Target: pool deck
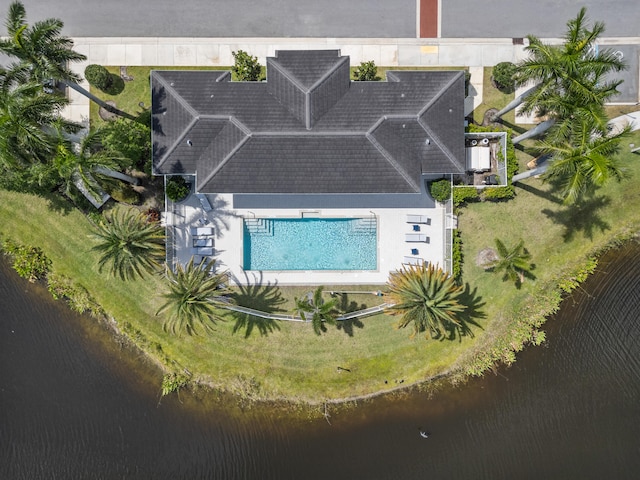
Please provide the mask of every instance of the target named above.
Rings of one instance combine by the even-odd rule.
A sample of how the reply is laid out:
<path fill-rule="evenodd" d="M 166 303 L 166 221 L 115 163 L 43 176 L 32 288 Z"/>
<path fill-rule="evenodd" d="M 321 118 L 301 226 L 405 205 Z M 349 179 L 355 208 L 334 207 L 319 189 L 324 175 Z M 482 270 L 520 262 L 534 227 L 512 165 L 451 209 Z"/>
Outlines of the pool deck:
<path fill-rule="evenodd" d="M 167 246 L 174 249 L 176 261 L 185 265 L 194 253 L 191 227 L 204 226 L 213 228 L 214 254 L 220 269 L 228 271 L 233 282 L 237 284 L 271 284 L 290 285 L 303 284 L 318 285 L 383 284 L 387 282 L 389 273 L 398 269 L 411 257 L 421 259 L 436 265 L 444 266 L 446 222 L 450 222 L 442 205 L 426 208 L 330 208 L 311 209 L 289 208 L 256 208 L 246 209 L 233 207 L 234 195 L 207 195 L 212 208 L 208 213 L 203 209 L 197 197 L 192 194 L 185 201 L 173 205 L 173 213 L 167 220 L 167 224 L 172 230 L 173 245 Z M 373 213 L 377 219 L 377 238 L 378 270 L 371 271 L 244 271 L 243 266 L 243 218 L 300 218 L 304 216 L 331 218 L 352 218 L 371 217 Z M 419 233 L 413 230 L 413 224 L 408 222 L 408 215 L 420 215 L 430 218 L 430 224 L 421 224 Z M 429 242 L 407 242 L 405 234 L 421 234 L 429 237 Z M 412 249 L 418 249 L 418 255 L 412 255 Z"/>

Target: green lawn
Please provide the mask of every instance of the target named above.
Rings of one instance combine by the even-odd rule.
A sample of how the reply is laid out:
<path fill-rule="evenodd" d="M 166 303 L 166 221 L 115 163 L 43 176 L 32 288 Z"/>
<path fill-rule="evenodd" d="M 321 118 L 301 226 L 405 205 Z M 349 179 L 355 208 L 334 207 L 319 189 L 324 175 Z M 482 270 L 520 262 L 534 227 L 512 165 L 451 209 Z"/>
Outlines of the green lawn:
<path fill-rule="evenodd" d="M 540 180 L 530 179 L 516 188 L 518 196 L 510 202 L 472 204 L 460 211 L 459 222 L 464 248 L 464 279 L 481 299 L 485 316 L 473 330 L 475 336 L 453 341 L 426 341 L 422 335 L 410 340 L 408 330 L 398 331 L 393 328 L 394 317 L 378 315 L 342 325 L 341 329 L 330 328 L 326 334 L 316 337 L 310 325 L 290 322 L 273 322 L 229 316 L 227 321 L 219 323 L 214 334 L 204 337 L 176 337 L 165 334 L 162 329 L 163 318 L 155 316 L 164 286 L 160 276 L 127 283 L 99 274 L 95 266 L 97 257 L 91 250 L 90 223 L 82 214 L 60 202 L 13 192 L 0 191 L 0 234 L 24 244 L 40 246 L 52 260 L 54 271 L 71 277 L 84 286 L 119 324 L 129 323 L 143 335 L 145 345 L 159 345 L 163 353 L 175 362 L 170 367 L 179 371 L 186 367 L 199 381 L 246 396 L 264 399 L 283 399 L 312 402 L 361 396 L 392 389 L 400 379 L 407 385 L 449 372 L 463 370 L 478 355 L 503 342 L 509 343 L 510 332 L 524 316 L 539 313 L 530 306 L 539 299 L 549 297 L 561 275 L 579 265 L 589 253 L 603 247 L 612 237 L 627 232 L 637 232 L 640 227 L 640 156 L 629 153 L 628 143 L 640 144 L 640 133 L 635 133 L 624 145 L 624 158 L 629 167 L 630 179 L 602 190 L 591 204 L 581 209 L 563 206 Z M 475 265 L 475 258 L 480 249 L 493 246 L 495 236 L 510 246 L 522 238 L 532 255 L 537 280 L 526 280 L 521 290 Z M 294 297 L 303 295 L 309 288 L 278 287 L 250 292 L 245 300 L 248 306 L 270 305 L 284 312 L 291 312 Z M 138 101 L 148 102 L 148 68 L 132 69 L 127 72 L 135 78 L 124 88 L 134 99 L 117 103 L 120 108 L 134 112 Z M 381 301 L 378 296 L 349 294 L 347 304 L 371 306 Z M 485 94 L 485 104 L 499 109 L 509 99 Z"/>

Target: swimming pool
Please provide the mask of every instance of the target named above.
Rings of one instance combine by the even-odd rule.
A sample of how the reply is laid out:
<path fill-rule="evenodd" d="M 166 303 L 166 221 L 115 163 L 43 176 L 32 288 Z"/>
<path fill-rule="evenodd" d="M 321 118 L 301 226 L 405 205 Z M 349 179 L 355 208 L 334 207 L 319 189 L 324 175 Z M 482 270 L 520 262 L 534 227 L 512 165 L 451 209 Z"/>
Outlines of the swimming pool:
<path fill-rule="evenodd" d="M 244 270 L 377 270 L 377 223 L 375 218 L 370 218 L 311 218 L 277 219 L 260 218 L 244 220 L 243 264 Z"/>

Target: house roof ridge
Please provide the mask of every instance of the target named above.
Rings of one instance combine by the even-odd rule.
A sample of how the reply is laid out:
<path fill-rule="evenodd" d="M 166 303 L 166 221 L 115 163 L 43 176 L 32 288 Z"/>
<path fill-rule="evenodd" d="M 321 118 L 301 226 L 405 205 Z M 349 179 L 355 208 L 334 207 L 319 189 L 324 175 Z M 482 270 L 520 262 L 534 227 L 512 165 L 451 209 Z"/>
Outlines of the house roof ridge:
<path fill-rule="evenodd" d="M 464 172 L 460 169 L 457 161 L 455 156 L 444 143 L 440 140 L 439 136 L 435 134 L 431 128 L 423 122 L 419 116 L 417 122 L 425 131 L 428 135 L 430 140 L 431 141 L 435 142 L 440 149 L 444 154 L 447 159 L 455 168 L 459 170 L 459 174 Z"/>
<path fill-rule="evenodd" d="M 233 156 L 252 136 L 250 130 L 247 134 L 247 130 L 242 123 L 236 120 L 231 116 L 229 119 L 229 123 L 233 125 L 237 128 L 243 131 L 245 135 L 230 151 L 214 169 L 204 178 L 202 182 L 199 182 L 198 189 L 199 190 L 201 189 L 199 187 L 208 183 L 215 174 L 220 171 L 220 170 Z"/>
<path fill-rule="evenodd" d="M 353 136 L 363 136 L 367 134 L 367 131 L 363 130 L 344 131 L 330 131 L 322 130 L 320 131 L 308 130 L 302 131 L 263 131 L 251 132 L 251 136 L 262 137 L 288 137 L 286 136 L 295 137 L 311 136 L 318 137 L 333 137 L 333 136 L 337 137 L 342 136 L 342 137 Z"/>
<path fill-rule="evenodd" d="M 153 162 L 155 166 L 154 170 L 162 166 L 168 158 L 176 149 L 188 134 L 195 125 L 199 122 L 200 118 L 198 117 L 194 117 L 178 137 L 174 143 L 170 146 L 169 146 L 164 154 L 157 162 Z"/>
<path fill-rule="evenodd" d="M 347 64 L 349 61 L 349 56 L 341 56 L 343 57 L 338 57 L 338 61 L 335 62 L 332 67 L 325 72 L 314 84 L 309 87 L 308 92 L 310 93 L 314 90 L 318 88 L 327 78 L 346 62 Z"/>
<path fill-rule="evenodd" d="M 369 141 L 383 156 L 389 163 L 416 192 L 420 192 L 420 187 L 390 153 L 379 143 L 374 134 L 372 129 L 371 133 L 367 132 L 365 136 Z M 379 126 L 386 118 L 382 117 L 382 121 L 379 121 L 375 123 Z"/>
<path fill-rule="evenodd" d="M 438 100 L 444 95 L 455 81 L 463 74 L 461 70 L 448 81 L 445 86 L 439 89 L 436 95 L 433 96 L 422 108 L 418 113 L 418 119 Z"/>
<path fill-rule="evenodd" d="M 174 87 L 173 82 L 167 82 L 167 80 L 160 75 L 156 74 L 158 80 L 165 88 L 173 93 L 174 98 L 187 110 L 195 117 L 198 117 L 200 114 L 196 109 L 192 107 L 190 103 L 185 100 L 178 92 Z M 155 72 L 157 71 L 152 71 L 152 76 Z"/>

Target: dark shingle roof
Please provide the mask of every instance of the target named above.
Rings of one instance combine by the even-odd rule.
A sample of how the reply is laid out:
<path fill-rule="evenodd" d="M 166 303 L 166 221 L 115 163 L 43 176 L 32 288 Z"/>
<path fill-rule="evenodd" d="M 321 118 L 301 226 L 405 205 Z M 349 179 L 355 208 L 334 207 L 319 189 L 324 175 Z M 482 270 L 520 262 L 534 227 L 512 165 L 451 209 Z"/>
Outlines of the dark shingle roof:
<path fill-rule="evenodd" d="M 277 52 L 275 57 L 267 59 L 268 82 L 229 82 L 228 72 L 204 71 L 153 71 L 151 77 L 153 96 L 153 169 L 157 174 L 197 173 L 197 188 L 200 192 L 221 193 L 418 193 L 421 173 L 460 173 L 464 171 L 464 74 L 459 71 L 409 71 L 387 72 L 388 82 L 350 82 L 349 77 L 349 61 L 335 50 Z"/>

